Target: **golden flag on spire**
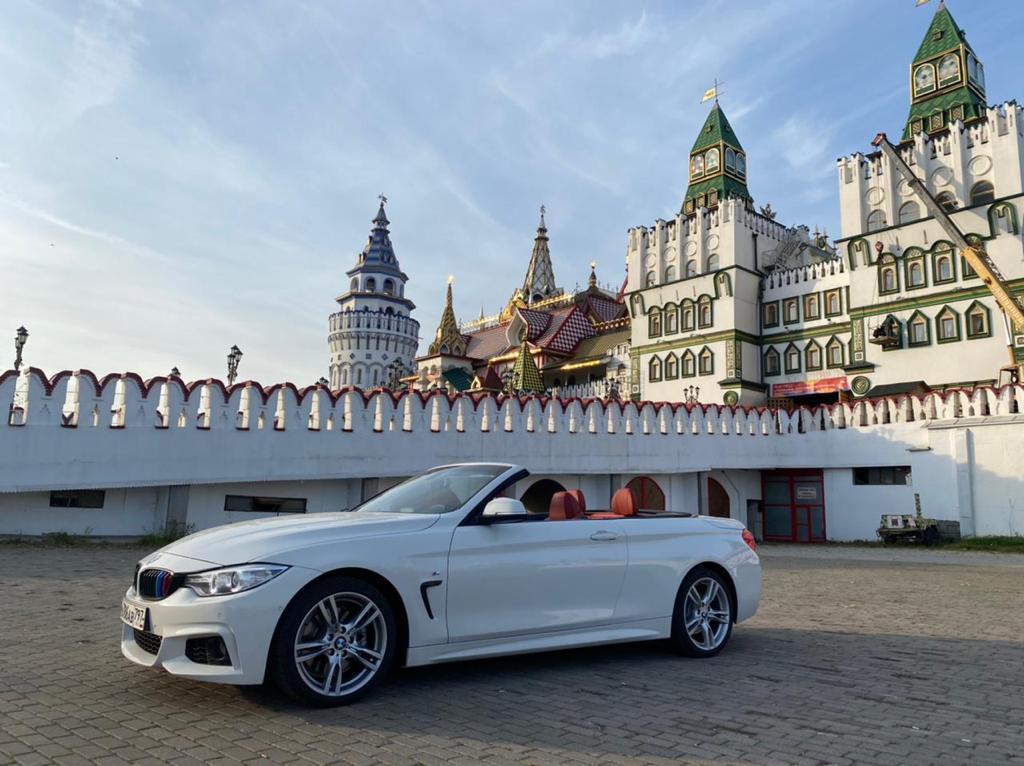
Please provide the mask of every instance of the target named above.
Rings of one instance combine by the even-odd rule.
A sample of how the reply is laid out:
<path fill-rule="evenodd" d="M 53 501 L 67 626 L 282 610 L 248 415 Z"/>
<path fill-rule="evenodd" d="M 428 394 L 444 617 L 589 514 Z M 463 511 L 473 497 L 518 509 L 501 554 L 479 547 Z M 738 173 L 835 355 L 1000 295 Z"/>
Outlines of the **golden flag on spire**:
<path fill-rule="evenodd" d="M 925 4 L 929 2 L 931 0 L 916 0 L 916 6 L 920 6 Z"/>
<path fill-rule="evenodd" d="M 706 90 L 703 95 L 701 99 L 701 104 L 709 100 L 717 99 L 717 85 Z"/>

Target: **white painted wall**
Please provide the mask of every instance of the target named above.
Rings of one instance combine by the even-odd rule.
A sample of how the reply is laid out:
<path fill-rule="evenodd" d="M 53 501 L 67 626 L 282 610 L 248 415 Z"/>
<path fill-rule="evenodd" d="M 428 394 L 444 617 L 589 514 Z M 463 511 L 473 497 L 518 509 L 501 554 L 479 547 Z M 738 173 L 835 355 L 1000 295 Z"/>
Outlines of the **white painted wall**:
<path fill-rule="evenodd" d="M 882 513 L 915 514 L 913 495 L 916 487 L 909 485 L 854 485 L 853 480 L 853 471 L 849 468 L 823 470 L 826 522 L 826 536 L 832 540 L 877 540 L 875 531 L 879 525 Z"/>
<path fill-rule="evenodd" d="M 167 493 L 158 487 L 139 488 L 110 488 L 106 490 L 104 507 L 100 509 L 68 508 L 50 508 L 50 492 L 0 493 L 0 535 L 31 536 L 54 532 L 66 532 L 80 535 L 109 536 L 136 536 L 160 530 L 164 527 L 164 511 Z"/>

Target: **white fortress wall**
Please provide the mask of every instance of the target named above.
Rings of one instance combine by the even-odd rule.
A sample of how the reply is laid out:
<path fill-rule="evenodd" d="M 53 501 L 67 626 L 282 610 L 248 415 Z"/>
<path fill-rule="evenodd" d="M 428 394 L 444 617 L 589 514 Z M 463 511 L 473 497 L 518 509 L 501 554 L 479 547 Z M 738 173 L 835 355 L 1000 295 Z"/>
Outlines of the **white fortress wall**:
<path fill-rule="evenodd" d="M 583 486 L 596 509 L 606 491 L 638 475 L 657 477 L 672 507 L 707 505 L 693 477 L 719 471 L 735 516 L 743 519 L 747 500 L 760 498 L 758 469 L 821 468 L 831 472 L 827 504 L 831 521 L 830 537 L 870 537 L 878 514 L 889 509 L 876 502 L 880 488 L 854 486 L 847 479 L 851 467 L 909 465 L 927 513 L 962 520 L 966 533 L 1006 531 L 1022 525 L 1013 511 L 1021 470 L 1007 455 L 1019 455 L 1024 445 L 1024 386 L 894 397 L 788 411 L 724 406 L 459 395 L 298 389 L 290 384 L 263 387 L 250 381 L 227 388 L 219 381 L 142 380 L 134 374 L 109 375 L 99 380 L 90 372 L 62 373 L 50 379 L 34 368 L 20 376 L 23 394 L 0 426 L 0 534 L 29 534 L 70 528 L 60 521 L 71 509 L 48 508 L 45 501 L 49 490 L 103 488 L 114 490 L 103 512 L 75 511 L 75 518 L 94 516 L 86 526 L 95 534 L 126 534 L 157 530 L 170 487 L 188 487 L 188 521 L 199 527 L 225 522 L 223 495 L 232 493 L 292 496 L 300 485 L 312 511 L 345 508 L 383 486 L 379 480 L 408 476 L 436 464 L 472 460 L 495 460 L 522 464 L 538 476 L 560 477 L 566 486 Z M 0 401 L 14 402 L 19 378 L 13 371 L 0 375 Z"/>

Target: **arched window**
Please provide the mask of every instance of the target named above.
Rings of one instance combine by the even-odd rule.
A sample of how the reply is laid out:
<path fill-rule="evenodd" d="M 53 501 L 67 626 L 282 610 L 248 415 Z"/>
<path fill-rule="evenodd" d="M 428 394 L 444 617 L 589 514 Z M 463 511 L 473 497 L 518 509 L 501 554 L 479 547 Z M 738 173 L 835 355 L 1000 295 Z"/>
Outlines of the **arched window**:
<path fill-rule="evenodd" d="M 708 296 L 702 296 L 698 302 L 698 327 L 703 328 L 711 327 L 713 323 L 713 316 L 711 300 Z"/>
<path fill-rule="evenodd" d="M 933 254 L 933 278 L 936 283 L 950 282 L 955 280 L 952 250 L 947 247 L 936 250 Z"/>
<path fill-rule="evenodd" d="M 692 351 L 688 350 L 682 355 L 682 377 L 693 377 L 695 374 L 695 356 Z"/>
<path fill-rule="evenodd" d="M 917 220 L 921 217 L 919 205 L 913 201 L 909 201 L 900 206 L 899 211 L 899 224 L 905 224 Z"/>
<path fill-rule="evenodd" d="M 649 271 L 646 276 L 645 287 L 652 287 L 656 285 L 656 273 L 653 271 Z"/>
<path fill-rule="evenodd" d="M 806 321 L 820 319 L 820 306 L 818 296 L 815 294 L 808 294 L 804 300 L 804 317 Z"/>
<path fill-rule="evenodd" d="M 780 374 L 780 357 L 778 351 L 774 348 L 769 348 L 764 355 L 764 369 L 766 377 Z"/>
<path fill-rule="evenodd" d="M 364 288 L 366 292 L 376 292 L 376 283 L 374 278 L 371 277 L 366 279 L 364 284 Z"/>
<path fill-rule="evenodd" d="M 359 281 L 357 277 L 353 277 L 350 282 L 350 291 L 356 292 L 358 289 Z"/>
<path fill-rule="evenodd" d="M 697 273 L 697 265 L 696 260 L 692 259 L 687 261 L 686 268 L 686 276 L 687 278 L 695 276 Z"/>
<path fill-rule="evenodd" d="M 785 368 L 787 373 L 792 373 L 799 372 L 801 367 L 801 355 L 799 349 L 795 346 L 791 344 L 787 349 L 785 353 Z"/>
<path fill-rule="evenodd" d="M 354 382 L 356 386 L 361 386 L 363 381 L 363 371 L 361 367 L 355 370 L 355 378 Z"/>
<path fill-rule="evenodd" d="M 990 182 L 984 181 L 980 181 L 971 188 L 970 195 L 970 206 L 976 206 L 991 203 L 995 198 L 994 186 Z"/>
<path fill-rule="evenodd" d="M 911 260 L 907 261 L 907 288 L 913 288 L 925 286 L 924 267 L 923 258 L 919 256 Z"/>
<path fill-rule="evenodd" d="M 914 95 L 915 97 L 935 90 L 935 67 L 931 64 L 922 64 L 915 69 L 914 74 Z"/>
<path fill-rule="evenodd" d="M 871 211 L 867 217 L 866 228 L 868 232 L 876 231 L 886 227 L 887 223 L 884 211 L 877 209 Z"/>
<path fill-rule="evenodd" d="M 565 491 L 565 487 L 558 482 L 550 479 L 541 479 L 529 487 L 520 498 L 528 513 L 543 515 L 548 513 L 552 497 L 557 492 Z"/>
<path fill-rule="evenodd" d="M 659 337 L 662 333 L 662 314 L 660 309 L 654 308 L 649 312 L 649 337 Z"/>
<path fill-rule="evenodd" d="M 394 295 L 394 281 L 389 278 L 384 280 L 383 287 L 383 292 L 388 295 Z"/>
<path fill-rule="evenodd" d="M 960 339 L 960 328 L 959 317 L 950 307 L 946 307 L 936 316 L 936 330 L 938 342 L 946 342 L 955 341 Z"/>
<path fill-rule="evenodd" d="M 949 190 L 936 195 L 936 201 L 946 213 L 951 213 L 956 211 L 957 207 L 957 202 L 955 197 Z"/>
<path fill-rule="evenodd" d="M 719 170 L 720 162 L 720 156 L 718 148 L 710 148 L 705 155 L 705 165 L 707 173 L 712 173 Z"/>
<path fill-rule="evenodd" d="M 700 375 L 708 375 L 713 374 L 714 366 L 714 360 L 713 353 L 709 348 L 705 347 L 700 353 L 699 358 L 699 371 Z"/>
<path fill-rule="evenodd" d="M 812 341 L 805 347 L 805 368 L 808 370 L 820 370 L 822 367 L 822 360 L 821 347 L 816 343 Z"/>
<path fill-rule="evenodd" d="M 717 270 L 719 267 L 719 256 L 716 254 L 712 254 L 708 257 L 707 266 L 707 271 L 710 272 Z"/>
<path fill-rule="evenodd" d="M 656 482 L 650 478 L 644 476 L 634 478 L 625 486 L 635 494 L 639 510 L 656 511 L 664 511 L 666 506 L 664 493 Z"/>
<path fill-rule="evenodd" d="M 843 350 L 842 343 L 836 338 L 832 338 L 826 346 L 827 363 L 830 368 L 838 368 L 843 366 Z"/>
<path fill-rule="evenodd" d="M 930 341 L 929 334 L 929 325 L 927 317 L 916 311 L 907 324 L 908 332 L 908 345 L 913 346 L 927 345 Z"/>
<path fill-rule="evenodd" d="M 745 176 L 746 168 L 745 156 L 742 152 L 737 152 L 736 157 L 736 169 L 737 173 L 741 176 Z"/>
<path fill-rule="evenodd" d="M 731 148 L 727 147 L 725 151 L 725 166 L 728 171 L 735 171 L 736 167 L 736 152 Z"/>
<path fill-rule="evenodd" d="M 661 381 L 662 377 L 662 364 L 659 358 L 655 356 L 650 359 L 649 366 L 649 380 L 653 382 Z"/>
<path fill-rule="evenodd" d="M 704 174 L 704 158 L 700 155 L 695 155 L 691 160 L 691 166 L 690 171 L 691 177 L 698 177 Z"/>
<path fill-rule="evenodd" d="M 672 334 L 678 332 L 678 318 L 679 320 L 678 310 L 674 304 L 669 304 L 664 311 L 664 330 L 665 334 Z"/>
<path fill-rule="evenodd" d="M 676 267 L 671 265 L 666 267 L 665 272 L 665 282 L 670 282 L 676 279 Z"/>
<path fill-rule="evenodd" d="M 691 331 L 695 329 L 695 307 L 691 300 L 687 299 L 682 302 L 680 311 L 681 315 L 681 327 L 683 331 Z"/>
<path fill-rule="evenodd" d="M 982 304 L 976 301 L 967 309 L 966 316 L 966 321 L 967 337 L 971 339 L 990 336 L 989 321 L 989 310 Z"/>
<path fill-rule="evenodd" d="M 960 59 L 958 55 L 952 53 L 943 57 L 940 61 L 938 67 L 938 83 L 940 88 L 955 83 L 961 79 Z"/>
<path fill-rule="evenodd" d="M 678 358 L 673 354 L 669 354 L 665 361 L 665 368 L 664 372 L 666 380 L 672 380 L 678 378 Z"/>
<path fill-rule="evenodd" d="M 774 301 L 763 305 L 763 327 L 773 327 L 778 326 L 779 322 L 778 307 L 778 301 Z"/>
<path fill-rule="evenodd" d="M 884 294 L 898 291 L 899 287 L 897 273 L 895 263 L 891 256 L 889 256 L 879 261 L 879 292 Z"/>

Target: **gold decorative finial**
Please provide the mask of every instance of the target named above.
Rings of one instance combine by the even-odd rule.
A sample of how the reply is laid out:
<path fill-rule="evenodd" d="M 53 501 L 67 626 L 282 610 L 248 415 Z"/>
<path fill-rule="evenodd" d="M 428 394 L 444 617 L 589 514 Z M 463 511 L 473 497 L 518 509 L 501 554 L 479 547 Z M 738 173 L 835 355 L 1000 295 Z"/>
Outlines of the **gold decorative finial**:
<path fill-rule="evenodd" d="M 454 275 L 449 275 L 447 279 L 447 283 L 450 285 L 454 283 L 455 280 Z"/>

